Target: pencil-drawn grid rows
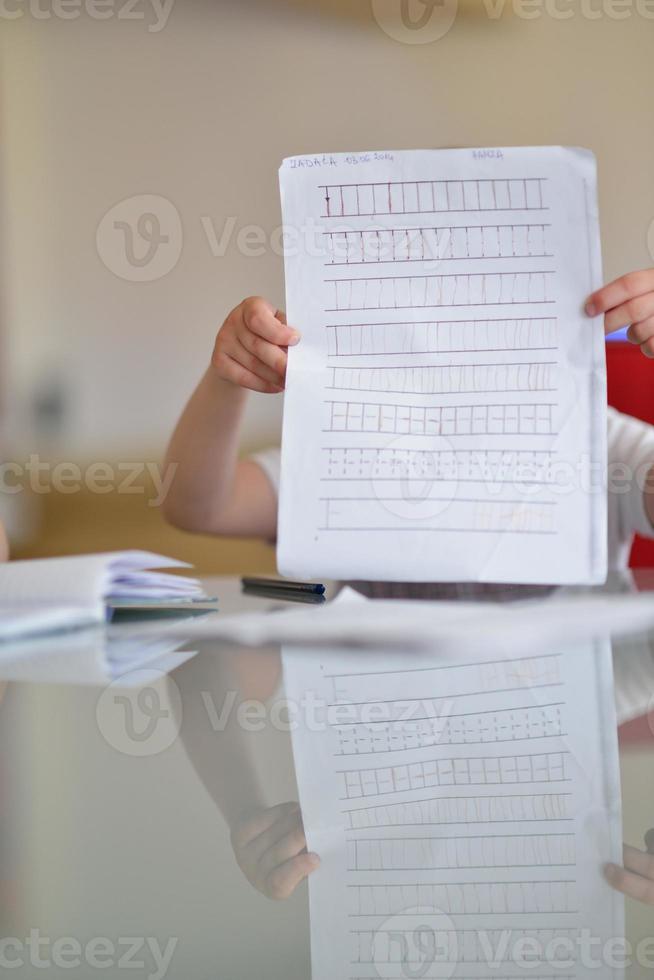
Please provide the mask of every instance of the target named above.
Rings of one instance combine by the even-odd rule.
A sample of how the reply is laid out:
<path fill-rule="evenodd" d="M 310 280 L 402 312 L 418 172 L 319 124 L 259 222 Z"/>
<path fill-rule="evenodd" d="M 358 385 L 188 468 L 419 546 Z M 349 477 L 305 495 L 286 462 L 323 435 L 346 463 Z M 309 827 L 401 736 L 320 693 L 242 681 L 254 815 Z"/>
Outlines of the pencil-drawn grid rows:
<path fill-rule="evenodd" d="M 552 752 L 546 753 L 502 756 L 437 758 L 426 761 L 350 771 L 342 773 L 342 799 L 355 799 L 368 796 L 388 795 L 413 790 L 420 790 L 433 787 L 528 784 L 542 782 L 562 781 L 567 779 L 568 752 Z"/>
<path fill-rule="evenodd" d="M 385 827 L 466 824 L 486 824 L 508 822 L 558 821 L 569 820 L 569 793 L 528 793 L 505 796 L 478 796 L 429 798 L 416 801 L 383 804 L 355 809 L 344 809 L 348 830 L 358 830 Z"/>
<path fill-rule="evenodd" d="M 369 722 L 364 725 L 355 723 L 338 726 L 338 745 L 335 754 L 345 756 L 403 751 L 440 745 L 476 744 L 533 740 L 564 735 L 560 707 L 556 705 L 523 708 L 519 708 L 433 717 L 414 718 L 410 716 L 396 720 L 389 719 L 383 722 Z"/>
<path fill-rule="evenodd" d="M 330 265 L 352 265 L 388 262 L 417 262 L 449 260 L 507 258 L 538 258 L 551 257 L 551 249 L 548 241 L 550 226 L 545 224 L 509 223 L 426 227 L 358 230 L 341 230 L 324 233 Z"/>
<path fill-rule="evenodd" d="M 571 980 L 573 974 L 558 972 L 552 976 L 532 972 L 539 963 L 552 965 L 558 961 L 570 962 L 571 954 L 574 959 L 575 941 L 579 931 L 575 928 L 486 929 L 482 937 L 479 929 L 464 929 L 456 930 L 439 928 L 439 919 L 436 909 L 432 936 L 436 939 L 434 963 L 445 966 L 452 954 L 456 963 L 470 963 L 490 965 L 493 971 L 489 976 L 475 973 L 476 980 L 505 980 L 497 967 L 503 963 L 529 963 L 528 975 L 533 980 Z M 398 964 L 397 978 L 405 980 L 409 974 L 402 971 L 402 965 L 424 965 L 424 954 L 433 952 L 428 949 L 420 950 L 417 936 L 392 930 L 376 929 L 361 929 L 350 932 L 350 958 L 352 964 Z M 410 974 L 416 976 L 439 975 L 431 972 Z M 457 973 L 458 980 L 471 980 L 471 978 L 460 978 Z M 382 976 L 391 979 L 385 970 Z"/>
<path fill-rule="evenodd" d="M 344 447 L 324 447 L 322 480 L 380 480 L 399 481 L 414 480 L 471 481 L 489 483 L 513 482 L 536 483 L 549 483 L 552 477 L 550 470 L 553 453 L 548 450 L 437 450 L 383 449 Z"/>
<path fill-rule="evenodd" d="M 362 432 L 394 434 L 461 436 L 474 435 L 554 435 L 554 403 L 472 405 L 418 406 L 333 400 L 325 402 L 325 425 L 323 431 L 334 432 Z"/>
<path fill-rule="evenodd" d="M 378 215 L 455 212 L 546 210 L 545 195 L 546 178 L 482 179 L 399 181 L 321 185 L 323 200 L 323 217 L 369 217 Z"/>
<path fill-rule="evenodd" d="M 434 838 L 394 838 L 350 839 L 347 845 L 348 871 L 401 871 L 540 867 L 562 867 L 575 865 L 575 842 L 574 833 L 562 834 L 535 834 L 504 836 L 469 836 Z"/>
<path fill-rule="evenodd" d="M 512 392 L 551 392 L 556 390 L 556 362 L 552 361 L 464 364 L 405 366 L 399 365 L 380 367 L 333 367 L 329 369 L 327 388 L 350 391 L 367 391 L 404 394 L 431 395 L 505 393 Z"/>
<path fill-rule="evenodd" d="M 573 913 L 577 911 L 575 881 L 563 880 L 539 881 L 468 882 L 421 884 L 416 883 L 353 885 L 348 887 L 349 914 L 353 916 L 402 915 L 408 908 L 429 907 L 450 915 L 483 914 L 520 914 Z"/>
<path fill-rule="evenodd" d="M 449 307 L 554 303 L 553 284 L 554 274 L 553 270 L 515 271 L 484 273 L 469 273 L 329 279 L 325 281 L 325 312 L 394 309 L 423 309 L 429 307 Z"/>
<path fill-rule="evenodd" d="M 513 319 L 497 318 L 437 321 L 331 324 L 327 325 L 328 354 L 332 357 L 393 355 L 435 353 L 452 353 L 521 350 L 551 350 L 557 347 L 557 318 L 524 317 Z"/>

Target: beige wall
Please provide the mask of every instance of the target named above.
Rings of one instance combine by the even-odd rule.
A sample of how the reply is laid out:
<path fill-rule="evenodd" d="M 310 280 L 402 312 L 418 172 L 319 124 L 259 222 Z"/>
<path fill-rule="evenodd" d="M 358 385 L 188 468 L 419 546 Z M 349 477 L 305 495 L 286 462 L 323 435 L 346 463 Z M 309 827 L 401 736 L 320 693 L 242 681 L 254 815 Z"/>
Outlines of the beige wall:
<path fill-rule="evenodd" d="M 216 327 L 227 310 L 247 293 L 261 292 L 283 303 L 282 260 L 269 249 L 260 258 L 244 257 L 232 241 L 223 258 L 212 256 L 201 218 L 211 219 L 219 233 L 226 217 L 271 231 L 280 221 L 276 171 L 283 155 L 326 149 L 572 142 L 593 148 L 599 160 L 605 267 L 608 276 L 649 263 L 646 232 L 654 214 L 654 130 L 652 114 L 654 22 L 632 11 L 628 19 L 574 17 L 525 19 L 509 11 L 493 20 L 483 3 L 461 0 L 454 26 L 440 41 L 422 45 L 392 41 L 375 21 L 368 3 L 177 1 L 163 31 L 148 32 L 149 21 L 23 18 L 0 22 L 4 51 L 2 166 L 10 211 L 2 279 L 8 282 L 7 327 L 14 406 L 20 408 L 13 431 L 19 448 L 32 444 L 26 411 L 33 388 L 50 375 L 60 378 L 69 402 L 69 421 L 52 448 L 60 457 L 89 459 L 158 454 L 187 393 L 207 361 Z M 144 192 L 163 195 L 175 204 L 183 222 L 184 246 L 178 265 L 166 276 L 152 283 L 123 282 L 102 265 L 94 244 L 98 222 L 113 203 Z M 250 444 L 277 439 L 281 400 L 253 397 L 246 438 Z"/>

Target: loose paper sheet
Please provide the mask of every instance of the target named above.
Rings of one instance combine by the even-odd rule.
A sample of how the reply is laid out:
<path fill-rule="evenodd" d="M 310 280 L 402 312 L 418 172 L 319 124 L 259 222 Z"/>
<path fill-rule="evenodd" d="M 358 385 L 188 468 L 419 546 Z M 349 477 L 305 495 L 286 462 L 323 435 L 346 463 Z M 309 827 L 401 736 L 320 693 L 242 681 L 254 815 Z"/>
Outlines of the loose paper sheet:
<path fill-rule="evenodd" d="M 301 343 L 289 351 L 284 416 L 278 548 L 279 569 L 289 576 L 364 579 L 546 583 L 592 583 L 606 577 L 606 440 L 604 343 L 601 324 L 584 316 L 583 299 L 601 283 L 594 157 L 586 150 L 545 147 L 339 154 L 288 158 L 279 170 L 286 241 L 287 320 L 302 331 Z"/>
<path fill-rule="evenodd" d="M 607 980 L 619 974 L 601 954 L 607 940 L 624 937 L 622 900 L 601 877 L 604 862 L 621 860 L 620 793 L 609 643 L 504 658 L 493 655 L 447 661 L 426 656 L 292 650 L 284 654 L 285 684 L 293 721 L 293 744 L 302 810 L 309 848 L 321 855 L 322 865 L 310 878 L 313 980 L 431 977 L 566 979 L 590 976 Z"/>

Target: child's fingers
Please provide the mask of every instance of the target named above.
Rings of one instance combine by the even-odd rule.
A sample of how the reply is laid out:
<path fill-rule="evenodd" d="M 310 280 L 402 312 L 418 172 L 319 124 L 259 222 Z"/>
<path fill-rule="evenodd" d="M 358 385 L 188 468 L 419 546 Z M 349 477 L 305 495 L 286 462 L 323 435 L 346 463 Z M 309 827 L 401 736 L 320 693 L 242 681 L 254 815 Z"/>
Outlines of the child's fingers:
<path fill-rule="evenodd" d="M 299 824 L 286 834 L 264 853 L 259 861 L 260 872 L 267 878 L 270 872 L 282 865 L 288 860 L 306 851 L 306 840 L 303 827 Z"/>
<path fill-rule="evenodd" d="M 585 306 L 586 313 L 590 316 L 598 315 L 623 304 L 654 289 L 654 269 L 647 269 L 622 276 L 593 293 L 588 299 Z M 627 320 L 622 325 L 633 321 Z"/>
<path fill-rule="evenodd" d="M 280 346 L 291 346 L 299 341 L 299 333 L 277 318 L 272 311 L 272 307 L 264 301 L 256 299 L 244 301 L 243 310 L 243 321 L 246 327 L 253 333 L 258 335 L 270 343 Z"/>
<path fill-rule="evenodd" d="M 263 380 L 254 373 L 222 351 L 217 357 L 215 362 L 223 377 L 235 384 L 262 393 L 280 393 L 284 388 L 278 383 L 272 384 Z"/>
<path fill-rule="evenodd" d="M 280 818 L 289 813 L 298 812 L 299 806 L 297 802 L 287 802 L 263 809 L 259 809 L 242 821 L 232 834 L 232 840 L 235 846 L 240 848 L 245 847 L 275 824 Z"/>
<path fill-rule="evenodd" d="M 635 297 L 623 304 L 608 311 L 605 315 L 605 333 L 610 333 L 630 324 L 635 325 L 644 321 L 654 315 L 654 292 L 651 291 L 640 296 Z"/>
<path fill-rule="evenodd" d="M 291 859 L 281 866 L 277 868 L 269 874 L 265 884 L 265 894 L 274 899 L 284 899 L 289 897 L 301 881 L 314 871 L 320 865 L 320 860 L 317 855 L 309 853 L 299 855 Z"/>
<path fill-rule="evenodd" d="M 239 337 L 241 344 L 252 354 L 283 378 L 286 370 L 287 358 L 286 351 L 278 345 L 269 342 L 265 340 L 260 336 L 248 330 L 244 330 Z"/>
<path fill-rule="evenodd" d="M 650 879 L 654 882 L 654 856 L 646 851 L 642 851 L 629 845 L 624 845 L 623 852 L 623 861 L 625 869 Z"/>
<path fill-rule="evenodd" d="M 263 833 L 249 843 L 248 851 L 253 860 L 260 861 L 266 853 L 289 834 L 302 827 L 301 818 L 298 811 L 293 811 L 281 817 Z"/>
<path fill-rule="evenodd" d="M 654 881 L 610 863 L 605 868 L 605 877 L 611 886 L 627 896 L 644 903 L 654 905 Z"/>
<path fill-rule="evenodd" d="M 283 380 L 278 373 L 269 367 L 248 351 L 236 338 L 232 338 L 225 348 L 229 356 L 263 381 L 275 386 L 283 387 Z"/>
<path fill-rule="evenodd" d="M 641 321 L 631 324 L 627 332 L 627 338 L 630 342 L 641 346 L 654 337 L 654 314 Z"/>

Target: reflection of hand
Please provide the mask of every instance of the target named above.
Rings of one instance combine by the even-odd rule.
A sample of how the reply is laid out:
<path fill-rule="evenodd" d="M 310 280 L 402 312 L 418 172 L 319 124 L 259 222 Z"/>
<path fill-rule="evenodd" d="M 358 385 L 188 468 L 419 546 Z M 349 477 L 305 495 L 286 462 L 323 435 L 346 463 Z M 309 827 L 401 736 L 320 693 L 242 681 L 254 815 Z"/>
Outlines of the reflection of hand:
<path fill-rule="evenodd" d="M 615 889 L 630 897 L 647 904 L 654 905 L 654 828 L 648 831 L 645 836 L 646 851 L 641 851 L 628 845 L 624 845 L 623 854 L 624 868 L 610 863 L 605 869 L 605 874 L 608 881 Z"/>
<path fill-rule="evenodd" d="M 237 863 L 249 882 L 266 897 L 273 899 L 285 899 L 291 896 L 298 884 L 319 866 L 320 860 L 316 854 L 307 853 L 306 842 L 299 805 L 293 802 L 255 811 L 240 820 L 232 827 L 231 840 Z"/>

